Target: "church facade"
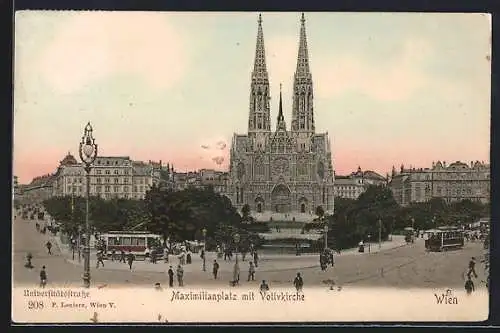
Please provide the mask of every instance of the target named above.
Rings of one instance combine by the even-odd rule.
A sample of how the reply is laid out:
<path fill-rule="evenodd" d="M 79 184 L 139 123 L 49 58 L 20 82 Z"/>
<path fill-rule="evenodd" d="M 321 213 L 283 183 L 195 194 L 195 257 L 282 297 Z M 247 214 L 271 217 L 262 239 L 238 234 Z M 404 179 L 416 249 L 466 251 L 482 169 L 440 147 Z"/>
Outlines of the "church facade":
<path fill-rule="evenodd" d="M 251 78 L 248 126 L 248 134 L 234 134 L 231 145 L 228 196 L 239 210 L 247 203 L 250 207 L 252 215 L 259 220 L 310 219 L 320 205 L 324 212 L 333 212 L 334 204 L 334 172 L 331 154 L 331 149 L 328 133 L 316 133 L 315 129 L 313 99 L 313 81 L 310 69 L 304 16 L 302 13 L 297 64 L 294 79 L 291 127 L 287 127 L 283 113 L 281 87 L 278 106 L 278 115 L 275 129 L 272 129 L 270 115 L 270 84 L 266 64 L 262 19 L 259 15 L 254 67 Z"/>

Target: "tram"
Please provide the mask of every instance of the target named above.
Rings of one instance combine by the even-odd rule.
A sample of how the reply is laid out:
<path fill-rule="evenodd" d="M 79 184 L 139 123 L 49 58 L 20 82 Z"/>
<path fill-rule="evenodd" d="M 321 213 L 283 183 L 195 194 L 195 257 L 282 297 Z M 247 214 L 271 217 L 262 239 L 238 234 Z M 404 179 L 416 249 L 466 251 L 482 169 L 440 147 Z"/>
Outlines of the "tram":
<path fill-rule="evenodd" d="M 148 258 L 152 249 L 153 248 L 161 246 L 161 236 L 147 232 L 135 231 L 124 231 L 120 232 L 116 231 L 112 231 L 100 235 L 100 239 L 103 243 L 106 255 L 109 259 L 113 250 L 114 250 L 116 254 L 120 254 L 122 250 L 126 253 L 131 252 L 138 259 L 143 259 Z"/>
<path fill-rule="evenodd" d="M 456 227 L 440 227 L 436 229 L 427 230 L 424 235 L 425 242 L 425 246 L 426 250 L 434 252 L 446 251 L 452 249 L 463 248 L 464 244 L 464 231 Z"/>

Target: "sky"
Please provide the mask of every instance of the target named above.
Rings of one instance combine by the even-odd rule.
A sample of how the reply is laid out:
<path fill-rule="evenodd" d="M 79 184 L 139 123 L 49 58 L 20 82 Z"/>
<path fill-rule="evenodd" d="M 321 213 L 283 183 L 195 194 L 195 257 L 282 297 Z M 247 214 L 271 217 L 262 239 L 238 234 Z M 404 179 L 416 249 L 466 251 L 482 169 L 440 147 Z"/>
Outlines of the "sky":
<path fill-rule="evenodd" d="M 78 158 L 78 146 L 86 123 L 91 120 L 100 156 L 129 156 L 135 160 L 171 162 L 177 171 L 209 168 L 227 171 L 232 133 L 247 133 L 250 79 L 255 53 L 258 13 L 110 12 L 18 11 L 15 20 L 14 108 L 14 173 L 21 183 L 29 183 L 33 177 L 54 172 L 68 151 Z M 314 107 L 316 132 L 329 132 L 335 174 L 347 174 L 360 168 L 386 174 L 395 166 L 429 167 L 433 161 L 489 161 L 491 22 L 488 14 L 408 13 L 305 13 L 310 63 L 315 93 Z M 274 130 L 278 111 L 279 84 L 283 83 L 283 106 L 287 126 L 291 123 L 291 95 L 299 41 L 300 13 L 264 13 L 262 17 L 267 66 L 271 85 L 271 117 Z"/>

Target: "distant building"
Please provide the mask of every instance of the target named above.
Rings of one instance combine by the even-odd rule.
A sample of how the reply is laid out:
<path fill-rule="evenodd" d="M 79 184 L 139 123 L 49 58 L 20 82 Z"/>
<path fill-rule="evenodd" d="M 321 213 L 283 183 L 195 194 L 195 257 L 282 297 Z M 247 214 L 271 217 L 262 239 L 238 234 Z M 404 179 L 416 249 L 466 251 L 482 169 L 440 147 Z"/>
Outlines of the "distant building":
<path fill-rule="evenodd" d="M 16 197 L 23 203 L 40 203 L 47 199 L 51 197 L 53 189 L 54 174 L 47 174 L 42 176 L 36 177 L 28 184 L 22 186 L 18 185 L 18 189 Z"/>
<path fill-rule="evenodd" d="M 357 199 L 361 194 L 365 192 L 369 185 L 386 185 L 388 179 L 373 171 L 368 170 L 363 172 L 359 166 L 358 171 L 354 172 L 347 176 L 335 175 L 334 192 L 334 196 L 336 197 L 352 199 Z"/>
<path fill-rule="evenodd" d="M 470 162 L 470 165 L 459 161 L 454 162 L 447 166 L 445 162 L 432 163 L 432 168 L 405 168 L 401 165 L 399 174 L 393 166 L 391 180 L 389 185 L 397 202 L 403 206 L 412 203 L 421 202 L 425 202 L 433 198 L 442 198 L 448 203 L 467 199 L 484 203 L 490 202 L 490 165 L 480 161 Z"/>
<path fill-rule="evenodd" d="M 214 169 L 202 169 L 198 171 L 192 171 L 180 173 L 176 172 L 174 173 L 175 185 L 175 190 L 182 190 L 191 187 L 199 188 L 203 188 L 212 187 L 215 192 L 223 194 L 226 193 L 229 180 L 229 175 L 227 172 L 212 170 Z"/>
<path fill-rule="evenodd" d="M 94 162 L 90 175 L 90 196 L 98 196 L 105 199 L 117 198 L 136 199 L 143 199 L 148 189 L 154 185 L 160 185 L 162 182 L 162 172 L 166 173 L 160 162 L 155 162 L 151 161 L 145 162 L 131 160 L 129 156 L 98 156 Z M 70 195 L 81 196 L 85 196 L 86 186 L 86 174 L 81 163 L 78 163 L 76 159 L 69 153 L 61 162 L 54 176 L 52 191 L 52 196 L 65 196 Z M 167 180 L 163 179 L 164 184 L 169 182 L 169 170 L 167 173 Z"/>

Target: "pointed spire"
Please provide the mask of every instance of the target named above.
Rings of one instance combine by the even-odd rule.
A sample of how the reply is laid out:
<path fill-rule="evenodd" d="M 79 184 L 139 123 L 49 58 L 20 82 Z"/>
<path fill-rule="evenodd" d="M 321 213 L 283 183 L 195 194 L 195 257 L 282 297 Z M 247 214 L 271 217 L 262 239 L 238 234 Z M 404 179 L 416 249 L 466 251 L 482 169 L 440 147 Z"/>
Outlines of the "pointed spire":
<path fill-rule="evenodd" d="M 279 104 L 278 122 L 279 123 L 283 121 L 284 121 L 284 117 L 282 107 L 282 85 L 280 82 L 280 87 Z"/>
<path fill-rule="evenodd" d="M 264 38 L 263 34 L 262 21 L 262 17 L 259 13 L 258 25 L 258 29 L 256 45 L 256 50 L 254 64 L 253 76 L 262 77 L 267 77 L 267 72 L 265 56 Z"/>
<path fill-rule="evenodd" d="M 282 85 L 280 82 L 280 87 L 279 106 L 279 111 L 277 119 L 277 127 L 276 125 L 277 131 L 286 131 L 286 124 L 284 119 L 282 101 Z"/>
<path fill-rule="evenodd" d="M 306 32 L 305 23 L 305 17 L 303 12 L 301 18 L 301 24 L 300 35 L 298 55 L 297 61 L 296 76 L 307 76 L 310 72 L 309 65 L 308 52 Z"/>

